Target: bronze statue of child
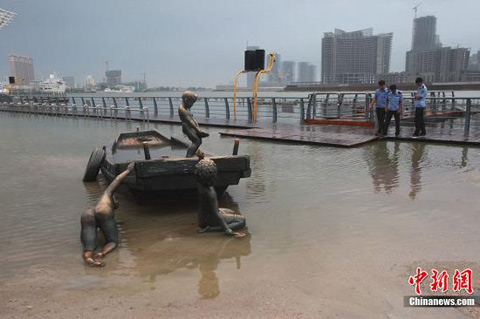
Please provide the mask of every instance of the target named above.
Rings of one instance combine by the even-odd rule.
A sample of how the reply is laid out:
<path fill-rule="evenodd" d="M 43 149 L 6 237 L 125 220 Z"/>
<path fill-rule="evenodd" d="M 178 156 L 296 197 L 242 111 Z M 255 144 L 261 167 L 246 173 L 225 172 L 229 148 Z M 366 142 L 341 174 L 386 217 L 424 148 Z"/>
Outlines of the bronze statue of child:
<path fill-rule="evenodd" d="M 118 244 L 118 234 L 117 223 L 115 219 L 114 210 L 118 208 L 118 202 L 114 193 L 129 173 L 133 170 L 135 163 L 133 162 L 128 165 L 127 169 L 116 177 L 107 188 L 98 202 L 95 207 L 89 208 L 81 217 L 81 241 L 83 245 L 83 258 L 87 265 L 97 267 L 102 267 L 105 265 L 101 259 L 116 248 Z M 106 243 L 101 252 L 94 254 L 98 246 L 98 228 L 103 233 Z"/>
<path fill-rule="evenodd" d="M 182 96 L 182 101 L 179 107 L 178 111 L 182 124 L 182 131 L 189 139 L 192 143 L 187 150 L 186 157 L 193 157 L 199 148 L 202 143 L 202 138 L 210 136 L 207 132 L 201 130 L 198 124 L 194 119 L 192 114 L 190 110 L 197 99 L 197 95 L 189 91 L 185 91 Z"/>
<path fill-rule="evenodd" d="M 225 208 L 219 208 L 217 196 L 214 186 L 213 186 L 217 177 L 217 169 L 216 165 L 212 160 L 204 158 L 203 152 L 197 151 L 200 160 L 195 167 L 195 175 L 198 187 L 200 209 L 198 214 L 199 232 L 214 231 L 224 231 L 226 235 L 237 237 L 245 237 L 244 233 L 233 232 L 246 226 L 246 220 L 244 216 L 229 209 Z"/>

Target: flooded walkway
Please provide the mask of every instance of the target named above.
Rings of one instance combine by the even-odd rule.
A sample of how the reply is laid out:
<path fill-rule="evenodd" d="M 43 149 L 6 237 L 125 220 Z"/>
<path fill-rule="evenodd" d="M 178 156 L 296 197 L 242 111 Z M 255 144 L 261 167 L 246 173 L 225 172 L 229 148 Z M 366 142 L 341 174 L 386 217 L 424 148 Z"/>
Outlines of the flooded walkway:
<path fill-rule="evenodd" d="M 196 122 L 204 126 L 225 128 L 229 130 L 219 133 L 225 136 L 236 137 L 284 142 L 296 144 L 341 147 L 354 147 L 378 140 L 374 134 L 376 130 L 370 126 L 307 124 L 298 120 L 290 119 L 290 123 L 273 123 L 267 118 L 259 118 L 258 124 L 244 119 L 208 118 L 203 115 L 195 115 Z M 68 117 L 89 119 L 104 119 L 108 121 L 130 121 L 137 122 L 180 125 L 181 121 L 177 115 L 154 114 L 150 116 L 148 112 L 129 113 L 128 117 L 124 111 L 114 115 L 101 108 L 94 108 L 86 113 L 79 109 L 77 114 L 70 110 L 63 110 L 59 107 L 48 107 L 44 109 L 32 109 L 32 107 L 18 105 L 13 107 L 3 103 L 0 107 L 0 112 L 23 114 L 27 115 Z M 465 134 L 465 119 L 461 117 L 443 116 L 427 118 L 426 123 L 428 135 L 417 140 L 424 142 L 476 146 L 480 146 L 480 114 L 473 114 L 469 125 L 470 129 Z M 405 118 L 401 122 L 401 135 L 396 139 L 405 141 L 416 140 L 412 137 L 413 129 L 412 119 Z M 393 141 L 394 122 L 390 126 L 390 136 L 385 138 Z M 362 122 L 363 124 L 372 122 Z"/>
<path fill-rule="evenodd" d="M 146 128 L 144 123 L 0 113 L 0 172 L 2 179 L 0 186 L 0 252 L 0 312 L 2 318 L 67 318 L 93 316 L 101 318 L 369 318 L 477 318 L 480 314 L 477 308 L 420 309 L 403 307 L 403 296 L 414 293 L 407 281 L 415 267 L 449 269 L 470 267 L 474 273 L 474 291 L 480 290 L 480 241 L 480 224 L 478 220 L 480 181 L 480 149 L 466 146 L 450 146 L 413 142 L 380 141 L 357 148 L 336 148 L 242 140 L 239 153 L 251 155 L 252 177 L 229 189 L 219 205 L 243 212 L 247 219 L 249 237 L 239 240 L 218 234 L 196 234 L 196 203 L 151 203 L 139 206 L 125 189 L 119 192 L 120 207 L 115 214 L 119 222 L 121 242 L 119 248 L 106 258 L 106 267 L 102 269 L 85 268 L 81 258 L 80 216 L 85 209 L 96 202 L 106 184 L 101 177 L 97 183 L 85 184 L 80 181 L 92 147 L 110 144 L 120 132 L 133 131 L 137 125 Z M 209 127 L 210 138 L 204 140 L 204 147 L 218 154 L 231 154 L 232 139 L 220 137 L 218 128 Z M 181 126 L 151 123 L 149 127 L 168 135 L 181 136 Z"/>
<path fill-rule="evenodd" d="M 271 125 L 264 128 L 258 128 L 231 130 L 219 133 L 224 136 L 237 137 L 287 143 L 322 146 L 345 147 L 355 147 L 381 139 L 404 141 L 415 141 L 427 143 L 450 144 L 476 146 L 480 146 L 480 131 L 473 131 L 466 135 L 456 127 L 450 127 L 443 125 L 431 125 L 427 126 L 427 136 L 419 138 L 412 137 L 413 129 L 411 126 L 402 126 L 401 134 L 397 137 L 393 136 L 394 128 L 390 127 L 390 135 L 385 137 L 379 138 L 374 135 L 375 129 L 370 127 L 354 126 L 330 125 L 313 125 L 305 124 L 296 126 L 283 124 L 284 125 Z"/>

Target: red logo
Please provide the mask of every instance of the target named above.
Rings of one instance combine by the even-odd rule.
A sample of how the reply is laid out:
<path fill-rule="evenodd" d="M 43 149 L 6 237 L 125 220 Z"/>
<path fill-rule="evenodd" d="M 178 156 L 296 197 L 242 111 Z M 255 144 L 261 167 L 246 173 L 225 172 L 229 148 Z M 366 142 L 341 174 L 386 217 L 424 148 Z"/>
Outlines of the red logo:
<path fill-rule="evenodd" d="M 459 292 L 464 289 L 469 295 L 473 293 L 472 283 L 472 279 L 473 273 L 471 269 L 466 269 L 460 272 L 457 268 L 452 278 L 452 282 L 453 292 Z M 431 292 L 436 292 L 440 291 L 444 293 L 449 290 L 449 281 L 450 277 L 446 270 L 440 272 L 435 269 L 432 269 L 430 279 L 431 277 L 431 282 L 429 286 Z M 421 294 L 421 285 L 425 280 L 428 276 L 428 272 L 421 269 L 421 267 L 417 267 L 415 275 L 409 277 L 408 284 L 415 287 L 415 293 L 419 295 Z"/>

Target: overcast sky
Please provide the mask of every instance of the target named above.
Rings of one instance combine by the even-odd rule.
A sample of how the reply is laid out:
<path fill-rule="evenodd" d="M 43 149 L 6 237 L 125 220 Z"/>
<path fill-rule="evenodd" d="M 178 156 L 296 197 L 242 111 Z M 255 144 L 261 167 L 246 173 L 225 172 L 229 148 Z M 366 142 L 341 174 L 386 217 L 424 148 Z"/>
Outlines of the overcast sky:
<path fill-rule="evenodd" d="M 465 0 L 460 2 L 451 0 L 276 0 L 170 0 L 0 0 L 0 8 L 15 12 L 17 16 L 10 26 L 0 32 L 0 77 L 9 75 L 8 54 L 33 56 L 36 78 L 43 78 L 53 71 L 63 76 L 74 75 L 77 83 L 84 83 L 87 75 L 92 74 L 98 82 L 104 78 L 105 61 L 109 61 L 111 69 L 122 69 L 124 81 L 142 78 L 145 70 L 149 86 L 211 86 L 232 82 L 235 72 L 243 68 L 243 52 L 247 44 L 260 46 L 268 51 L 276 51 L 282 55 L 282 60 L 306 61 L 316 64 L 320 70 L 321 56 L 321 40 L 324 33 L 338 28 L 349 31 L 374 27 L 374 33 L 394 32 L 390 71 L 403 71 L 405 66 L 405 53 L 411 46 L 413 7 L 422 1 L 418 9 L 418 16 L 433 15 L 437 16 L 437 31 L 443 44 L 452 46 L 461 45 L 475 51 L 480 50 L 480 0 Z"/>

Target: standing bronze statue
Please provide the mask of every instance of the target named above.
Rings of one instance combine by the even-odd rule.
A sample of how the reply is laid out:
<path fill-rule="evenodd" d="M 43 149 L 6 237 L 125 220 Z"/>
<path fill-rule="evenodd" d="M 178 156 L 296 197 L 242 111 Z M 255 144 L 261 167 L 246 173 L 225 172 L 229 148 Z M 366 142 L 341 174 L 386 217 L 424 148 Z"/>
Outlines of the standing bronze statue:
<path fill-rule="evenodd" d="M 201 130 L 198 124 L 194 119 L 192 114 L 190 110 L 197 99 L 197 95 L 190 91 L 185 91 L 182 96 L 182 101 L 179 107 L 178 111 L 182 124 L 182 129 L 183 133 L 187 136 L 192 143 L 187 150 L 186 157 L 193 157 L 199 148 L 202 143 L 202 138 L 210 136 L 208 133 Z"/>
<path fill-rule="evenodd" d="M 118 202 L 114 193 L 129 173 L 133 170 L 135 163 L 133 162 L 128 165 L 127 169 L 116 177 L 110 184 L 105 191 L 95 207 L 89 208 L 81 217 L 81 241 L 83 245 L 83 260 L 90 266 L 102 267 L 105 265 L 101 259 L 116 248 L 118 244 L 118 234 L 117 223 L 114 214 L 114 210 L 118 208 Z M 98 246 L 98 228 L 103 233 L 106 243 L 101 252 L 94 254 Z"/>
<path fill-rule="evenodd" d="M 204 158 L 204 154 L 200 151 L 197 151 L 197 154 L 200 159 L 199 163 L 196 164 L 194 173 L 197 180 L 200 207 L 198 215 L 198 221 L 200 229 L 199 232 L 214 231 L 224 231 L 226 235 L 237 237 L 245 237 L 244 233 L 233 232 L 246 226 L 246 218 L 238 213 L 226 208 L 219 208 L 217 196 L 214 186 L 213 186 L 217 177 L 217 169 L 216 165 L 212 160 Z"/>

